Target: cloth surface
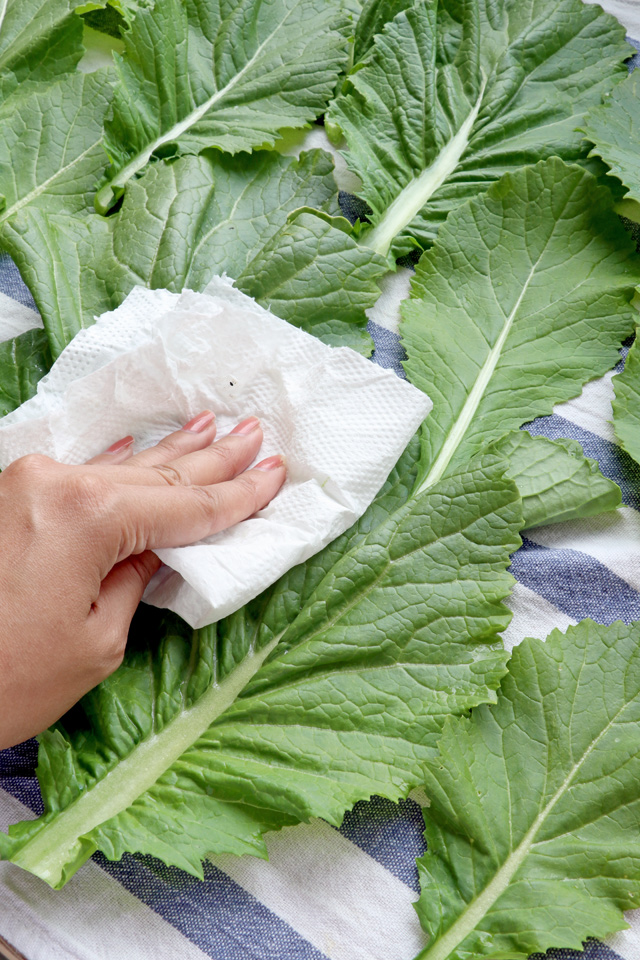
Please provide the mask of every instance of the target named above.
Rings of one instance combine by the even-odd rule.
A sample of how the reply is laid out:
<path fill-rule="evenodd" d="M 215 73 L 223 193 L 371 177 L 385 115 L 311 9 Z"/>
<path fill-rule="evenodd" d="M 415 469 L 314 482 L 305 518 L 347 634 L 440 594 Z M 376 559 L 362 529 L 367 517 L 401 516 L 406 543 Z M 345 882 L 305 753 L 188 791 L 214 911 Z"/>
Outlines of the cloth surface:
<path fill-rule="evenodd" d="M 401 453 L 433 405 L 423 392 L 348 348 L 333 348 L 272 314 L 238 290 L 228 278 L 215 277 L 203 293 L 154 291 L 137 286 L 120 306 L 77 335 L 39 385 L 38 394 L 0 421 L 0 469 L 27 453 L 41 453 L 65 463 L 82 463 L 131 432 L 140 450 L 152 445 L 207 407 L 216 411 L 219 438 L 249 413 L 260 417 L 265 438 L 258 459 L 282 453 L 288 461 L 287 484 L 269 505 L 244 522 L 193 545 L 156 551 L 165 564 L 144 593 L 146 602 L 175 611 L 193 627 L 203 627 L 236 611 L 263 591 L 295 564 L 303 562 L 352 525 L 372 502 Z"/>
<path fill-rule="evenodd" d="M 410 960 L 426 944 L 411 903 L 419 896 L 415 857 L 424 852 L 421 809 L 427 799 L 418 792 L 398 805 L 379 799 L 357 804 L 337 830 L 320 821 L 286 829 L 267 838 L 270 862 L 247 858 L 218 858 L 206 866 L 205 883 L 147 857 L 127 856 L 113 864 L 96 854 L 62 891 L 51 891 L 45 884 L 8 863 L 0 863 L 0 934 L 32 960 L 379 960 Z M 563 628 L 589 615 L 600 623 L 640 620 L 640 468 L 617 446 L 611 425 L 611 374 L 586 386 L 581 396 L 528 427 L 535 433 L 579 440 L 586 454 L 597 459 L 604 473 L 621 485 L 625 508 L 595 518 L 530 530 L 511 567 L 517 581 L 509 602 L 514 615 L 504 638 L 509 649 L 527 636 L 543 638 L 555 627 Z M 35 775 L 36 749 L 33 741 L 0 753 L 0 830 L 19 819 L 37 815 L 42 809 Z M 386 284 L 384 303 L 378 302 L 369 327 L 376 344 L 374 361 L 401 374 L 402 351 L 397 334 L 397 305 L 406 294 L 408 273 L 400 272 Z M 39 322 L 31 298 L 10 261 L 0 255 L 0 337 L 8 337 Z M 640 960 L 640 910 L 626 913 L 630 927 L 603 943 L 589 940 L 583 952 L 549 950 L 548 960 Z M 602 5 L 620 17 L 632 36 L 640 37 L 640 2 L 636 0 L 603 0 Z M 343 197 L 345 216 L 352 209 Z"/>

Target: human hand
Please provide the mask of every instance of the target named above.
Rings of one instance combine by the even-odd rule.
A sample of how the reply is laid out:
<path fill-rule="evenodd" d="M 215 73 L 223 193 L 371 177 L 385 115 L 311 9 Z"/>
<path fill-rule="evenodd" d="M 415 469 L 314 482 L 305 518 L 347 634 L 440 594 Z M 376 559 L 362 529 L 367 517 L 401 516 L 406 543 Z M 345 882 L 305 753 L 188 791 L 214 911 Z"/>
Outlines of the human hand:
<path fill-rule="evenodd" d="M 0 554 L 0 748 L 13 745 L 45 729 L 122 663 L 130 622 L 147 585 L 161 563 L 151 550 L 189 544 L 231 526 L 264 507 L 280 489 L 286 475 L 282 457 L 271 457 L 248 470 L 264 439 L 258 419 L 244 420 L 225 438 L 215 443 L 215 416 L 207 410 L 154 447 L 132 456 L 133 437 L 125 438 L 83 466 L 66 466 L 38 454 L 17 459 L 0 476 L 0 521 L 3 539 Z"/>

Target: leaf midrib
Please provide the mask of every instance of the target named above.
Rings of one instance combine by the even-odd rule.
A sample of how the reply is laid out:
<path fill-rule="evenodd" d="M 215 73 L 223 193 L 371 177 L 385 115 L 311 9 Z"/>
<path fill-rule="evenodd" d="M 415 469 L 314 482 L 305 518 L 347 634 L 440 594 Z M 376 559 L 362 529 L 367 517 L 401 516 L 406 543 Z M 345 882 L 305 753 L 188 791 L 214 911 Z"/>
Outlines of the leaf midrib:
<path fill-rule="evenodd" d="M 149 160 L 154 151 L 164 144 L 174 142 L 186 131 L 196 124 L 212 107 L 232 90 L 260 57 L 264 48 L 283 27 L 288 19 L 300 5 L 299 3 L 290 9 L 274 29 L 258 47 L 250 59 L 245 65 L 222 89 L 218 90 L 202 104 L 194 109 L 181 121 L 173 125 L 170 130 L 156 138 L 143 150 L 137 153 L 118 173 L 108 184 L 108 188 L 118 187 L 123 188 L 128 180 L 138 172 Z"/>
<path fill-rule="evenodd" d="M 211 686 L 189 709 L 182 711 L 159 732 L 139 744 L 100 780 L 86 790 L 67 807 L 60 812 L 21 847 L 12 858 L 13 862 L 39 876 L 54 887 L 61 883 L 65 864 L 79 852 L 79 839 L 88 834 L 96 827 L 127 809 L 142 794 L 205 732 L 217 717 L 223 713 L 262 665 L 280 639 L 278 635 L 258 652 L 251 652 L 239 666 L 216 686 Z"/>
<path fill-rule="evenodd" d="M 590 744 L 580 758 L 573 766 L 556 792 L 535 819 L 518 846 L 508 857 L 481 893 L 470 902 L 460 916 L 439 940 L 419 954 L 416 960 L 447 960 L 455 950 L 478 925 L 509 885 L 514 876 L 534 846 L 536 835 L 553 809 L 566 793 L 575 777 L 594 750 L 629 705 L 625 703 Z"/>
<path fill-rule="evenodd" d="M 561 220 L 572 194 L 565 198 L 562 209 L 554 221 L 553 227 L 538 257 L 531 268 L 520 293 L 510 313 L 506 318 L 501 332 L 480 370 L 472 388 L 460 412 L 449 429 L 438 454 L 424 479 L 417 489 L 416 495 L 421 494 L 441 479 L 445 473 L 458 448 L 464 439 L 489 385 L 502 356 L 502 352 L 517 316 L 518 311 L 541 262 L 555 234 L 557 225 Z M 491 286 L 495 297 L 495 288 Z"/>

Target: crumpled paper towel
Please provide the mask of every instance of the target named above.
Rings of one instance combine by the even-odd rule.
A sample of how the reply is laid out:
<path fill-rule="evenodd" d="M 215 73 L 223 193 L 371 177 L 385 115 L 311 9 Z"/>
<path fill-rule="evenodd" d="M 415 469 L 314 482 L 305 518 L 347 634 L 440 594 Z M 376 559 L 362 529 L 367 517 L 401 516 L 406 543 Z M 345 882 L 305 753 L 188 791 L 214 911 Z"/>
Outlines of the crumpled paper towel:
<path fill-rule="evenodd" d="M 262 420 L 264 440 L 259 459 L 281 452 L 287 457 L 288 479 L 280 493 L 265 509 L 230 529 L 190 546 L 156 551 L 165 565 L 149 584 L 144 600 L 175 611 L 193 627 L 205 626 L 240 608 L 292 567 L 313 555 L 355 521 L 372 501 L 398 457 L 433 404 L 422 392 L 347 348 L 332 348 L 268 312 L 235 288 L 227 277 L 215 277 L 204 293 L 133 290 L 119 308 L 100 317 L 94 326 L 79 333 L 40 383 L 37 395 L 0 421 L 0 467 L 28 453 L 41 453 L 69 464 L 84 462 L 130 432 L 140 450 L 154 444 L 206 407 L 216 411 L 220 439 L 241 419 L 254 414 Z"/>

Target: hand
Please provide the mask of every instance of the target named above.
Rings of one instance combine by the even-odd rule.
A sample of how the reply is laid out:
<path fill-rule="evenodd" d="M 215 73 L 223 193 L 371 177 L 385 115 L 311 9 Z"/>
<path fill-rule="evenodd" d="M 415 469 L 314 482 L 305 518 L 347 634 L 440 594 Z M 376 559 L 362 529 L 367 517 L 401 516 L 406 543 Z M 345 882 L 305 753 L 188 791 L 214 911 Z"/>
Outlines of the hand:
<path fill-rule="evenodd" d="M 122 661 L 131 619 L 146 587 L 161 563 L 151 550 L 189 544 L 228 527 L 260 510 L 273 498 L 286 478 L 282 457 L 271 457 L 249 470 L 263 440 L 258 419 L 244 420 L 225 438 L 215 443 L 215 416 L 207 410 L 154 447 L 132 456 L 133 437 L 125 438 L 83 466 L 67 466 L 35 454 L 13 462 L 0 476 L 0 525 L 3 533 L 0 560 L 0 749 L 15 744 L 39 732 L 55 721 L 89 690 L 113 672 Z"/>

